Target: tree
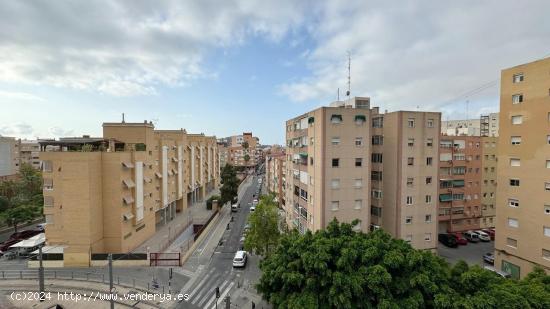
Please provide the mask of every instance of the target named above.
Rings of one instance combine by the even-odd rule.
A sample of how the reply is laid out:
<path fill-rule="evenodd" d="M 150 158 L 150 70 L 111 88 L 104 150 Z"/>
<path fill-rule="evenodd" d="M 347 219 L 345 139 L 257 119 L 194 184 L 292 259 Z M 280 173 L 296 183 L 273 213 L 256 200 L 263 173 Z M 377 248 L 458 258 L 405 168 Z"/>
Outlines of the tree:
<path fill-rule="evenodd" d="M 221 178 L 222 187 L 220 188 L 221 200 L 221 206 L 228 202 L 232 202 L 237 195 L 238 195 L 238 191 L 239 181 L 236 175 L 236 172 L 233 166 L 227 163 L 223 168 L 220 176 Z"/>
<path fill-rule="evenodd" d="M 243 148 L 244 150 L 245 148 L 245 150 L 249 148 L 249 143 L 245 141 L 246 142 L 244 142 L 241 144 Z"/>
<path fill-rule="evenodd" d="M 244 247 L 248 251 L 252 251 L 260 255 L 269 256 L 271 252 L 276 246 L 280 237 L 278 208 L 274 200 L 274 196 L 270 195 L 263 195 L 260 199 L 255 211 L 251 213 L 249 219 L 250 229 L 245 239 Z"/>
<path fill-rule="evenodd" d="M 382 230 L 377 230 L 370 233 L 356 232 L 352 228 L 357 222 L 339 224 L 335 219 L 327 228 L 313 233 L 309 231 L 302 235 L 295 230 L 281 236 L 279 243 L 273 253 L 260 262 L 262 273 L 257 289 L 275 308 L 550 308 L 550 277 L 539 270 L 522 280 L 505 279 L 478 266 L 470 267 L 462 261 L 452 268 L 441 258 L 427 251 L 413 249 L 407 242 L 393 238 Z"/>
<path fill-rule="evenodd" d="M 19 224 L 31 221 L 40 214 L 40 209 L 29 205 L 22 205 L 20 206 L 12 207 L 2 213 L 2 216 L 6 222 L 14 228 L 14 232 L 17 232 L 17 228 Z"/>
<path fill-rule="evenodd" d="M 248 162 L 250 159 L 250 155 L 246 154 L 244 157 L 245 162 Z"/>

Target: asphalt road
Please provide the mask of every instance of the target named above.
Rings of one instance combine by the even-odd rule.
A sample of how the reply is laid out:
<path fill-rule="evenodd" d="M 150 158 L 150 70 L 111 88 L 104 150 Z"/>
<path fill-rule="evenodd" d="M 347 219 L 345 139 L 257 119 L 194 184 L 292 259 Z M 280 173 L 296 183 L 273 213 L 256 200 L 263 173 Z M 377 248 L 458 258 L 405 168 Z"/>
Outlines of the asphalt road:
<path fill-rule="evenodd" d="M 456 248 L 451 248 L 447 247 L 440 243 L 438 245 L 438 254 L 442 257 L 446 259 L 449 263 L 454 264 L 460 260 L 464 260 L 466 262 L 470 265 L 478 265 L 483 266 L 488 265 L 483 260 L 483 254 L 490 252 L 494 252 L 494 240 L 489 242 L 468 243 L 466 246 L 460 246 Z"/>
<path fill-rule="evenodd" d="M 232 261 L 236 251 L 240 250 L 242 245 L 240 241 L 244 227 L 247 221 L 250 212 L 249 208 L 258 187 L 258 177 L 254 176 L 252 180 L 251 185 L 247 188 L 240 201 L 241 207 L 237 212 L 232 213 L 233 221 L 229 223 L 229 229 L 225 231 L 212 257 L 210 262 L 206 267 L 201 276 L 187 292 L 190 297 L 189 301 L 181 303 L 178 308 L 215 308 L 216 303 L 215 290 L 219 286 L 220 296 L 218 303 L 218 308 L 225 308 L 225 304 L 223 300 L 225 296 L 229 296 L 241 287 L 248 285 L 259 276 L 258 261 L 256 257 L 249 258 L 246 267 L 241 269 L 233 268 Z M 232 304 L 231 308 L 239 308 L 238 304 Z"/>

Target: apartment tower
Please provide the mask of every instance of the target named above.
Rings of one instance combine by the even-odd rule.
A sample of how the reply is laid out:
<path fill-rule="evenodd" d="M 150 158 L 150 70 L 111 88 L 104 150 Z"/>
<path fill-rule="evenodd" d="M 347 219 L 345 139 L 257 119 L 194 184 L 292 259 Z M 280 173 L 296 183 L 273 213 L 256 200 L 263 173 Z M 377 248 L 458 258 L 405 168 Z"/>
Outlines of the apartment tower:
<path fill-rule="evenodd" d="M 501 71 L 500 119 L 500 136 L 497 149 L 498 154 L 497 173 L 498 184 L 497 191 L 495 259 L 495 267 L 511 273 L 513 277 L 525 277 L 536 265 L 550 272 L 550 57 L 507 69 Z"/>

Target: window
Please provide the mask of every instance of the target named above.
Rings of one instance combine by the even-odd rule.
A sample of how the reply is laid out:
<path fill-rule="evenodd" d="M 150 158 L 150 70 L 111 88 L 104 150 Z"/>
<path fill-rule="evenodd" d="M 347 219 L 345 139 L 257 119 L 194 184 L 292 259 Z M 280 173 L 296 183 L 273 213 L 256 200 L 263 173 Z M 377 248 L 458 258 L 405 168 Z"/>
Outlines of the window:
<path fill-rule="evenodd" d="M 545 205 L 544 208 L 544 212 L 546 215 L 550 215 L 550 205 Z"/>
<path fill-rule="evenodd" d="M 408 165 L 410 166 L 414 165 L 414 158 L 412 157 L 408 157 L 407 162 Z"/>
<path fill-rule="evenodd" d="M 413 218 L 412 216 L 407 216 L 405 220 L 405 224 L 412 224 Z"/>
<path fill-rule="evenodd" d="M 356 125 L 363 125 L 366 121 L 366 116 L 364 115 L 356 115 L 355 117 L 355 121 Z"/>
<path fill-rule="evenodd" d="M 426 142 L 426 146 L 428 147 L 432 147 L 433 145 L 433 138 L 427 138 Z"/>
<path fill-rule="evenodd" d="M 339 208 L 339 201 L 332 201 L 331 203 L 331 207 L 332 211 L 337 211 Z"/>
<path fill-rule="evenodd" d="M 357 188 L 361 188 L 362 186 L 362 179 L 360 178 L 356 179 L 354 181 L 354 187 Z"/>
<path fill-rule="evenodd" d="M 547 144 L 549 144 L 550 146 L 550 135 L 547 135 Z"/>
<path fill-rule="evenodd" d="M 382 216 L 382 208 L 374 206 L 371 206 L 371 214 L 375 216 L 380 217 Z"/>
<path fill-rule="evenodd" d="M 374 163 L 382 163 L 382 157 L 383 157 L 382 153 L 372 153 L 371 156 L 371 162 Z"/>
<path fill-rule="evenodd" d="M 433 177 L 429 176 L 425 178 L 425 183 L 427 184 L 431 184 L 432 182 L 432 178 Z"/>
<path fill-rule="evenodd" d="M 425 233 L 424 238 L 425 241 L 431 241 L 431 238 L 432 234 L 430 233 Z"/>
<path fill-rule="evenodd" d="M 378 181 L 382 181 L 382 171 L 371 171 L 371 180 Z"/>
<path fill-rule="evenodd" d="M 383 136 L 379 135 L 373 135 L 372 138 L 372 145 L 383 145 Z"/>
<path fill-rule="evenodd" d="M 515 167 L 519 167 L 521 165 L 520 160 L 521 159 L 515 158 L 511 158 L 510 161 L 510 166 Z"/>
<path fill-rule="evenodd" d="M 517 73 L 519 74 L 514 74 L 513 77 L 513 83 L 519 83 L 523 81 L 524 80 L 524 76 L 523 73 Z"/>
<path fill-rule="evenodd" d="M 430 223 L 432 221 L 432 217 L 431 214 L 427 214 L 426 216 L 425 214 L 425 221 L 426 223 Z"/>
<path fill-rule="evenodd" d="M 518 179 L 512 179 L 508 180 L 510 181 L 510 186 L 514 186 L 519 187 L 520 183 L 520 180 Z"/>
<path fill-rule="evenodd" d="M 407 196 L 406 199 L 406 204 L 409 205 L 413 205 L 413 197 L 411 196 Z"/>
<path fill-rule="evenodd" d="M 544 226 L 543 229 L 544 236 L 549 237 L 550 237 L 550 227 L 546 226 Z"/>
<path fill-rule="evenodd" d="M 414 128 L 415 126 L 415 118 L 408 118 L 408 127 L 410 128 Z"/>
<path fill-rule="evenodd" d="M 331 114 L 331 123 L 334 124 L 338 124 L 342 123 L 343 120 L 342 115 L 333 114 L 332 116 Z"/>
<path fill-rule="evenodd" d="M 546 191 L 550 191 L 550 182 L 545 182 L 545 189 Z"/>
<path fill-rule="evenodd" d="M 52 161 L 42 161 L 42 168 L 43 172 L 52 172 Z"/>
<path fill-rule="evenodd" d="M 382 191 L 380 190 L 372 190 L 371 193 L 373 198 L 378 199 L 382 199 L 383 195 Z"/>
<path fill-rule="evenodd" d="M 426 195 L 425 198 L 425 203 L 430 204 L 432 201 L 432 196 L 430 195 Z"/>
<path fill-rule="evenodd" d="M 362 158 L 356 158 L 355 161 L 355 167 L 361 167 L 362 165 Z"/>
<path fill-rule="evenodd" d="M 372 119 L 373 123 L 373 128 L 382 128 L 383 126 L 383 117 L 376 117 Z"/>
<path fill-rule="evenodd" d="M 408 145 L 409 147 L 413 147 L 414 145 L 414 138 L 409 138 L 408 141 Z"/>
<path fill-rule="evenodd" d="M 44 207 L 50 207 L 54 206 L 54 198 L 51 196 L 44 196 Z"/>
<path fill-rule="evenodd" d="M 54 224 L 54 215 L 50 214 L 46 214 L 45 217 L 45 223 L 48 224 Z"/>
<path fill-rule="evenodd" d="M 340 179 L 332 179 L 331 182 L 331 188 L 334 189 L 339 189 L 340 187 Z"/>
<path fill-rule="evenodd" d="M 43 181 L 43 186 L 44 190 L 50 191 L 53 190 L 53 179 L 49 178 L 44 178 Z"/>
<path fill-rule="evenodd" d="M 340 143 L 340 138 L 338 137 L 332 137 L 331 141 L 332 145 L 339 145 Z"/>
<path fill-rule="evenodd" d="M 517 228 L 519 227 L 519 223 L 517 219 L 513 218 L 508 218 L 508 226 L 510 227 Z"/>
<path fill-rule="evenodd" d="M 512 103 L 514 104 L 518 104 L 523 102 L 523 95 L 521 94 L 514 94 L 512 97 Z"/>
<path fill-rule="evenodd" d="M 362 201 L 361 199 L 357 199 L 356 201 L 355 199 L 354 205 L 354 209 L 358 210 L 362 208 Z"/>
<path fill-rule="evenodd" d="M 521 115 L 514 115 L 516 116 L 512 116 L 511 120 L 513 125 L 517 125 L 522 124 L 523 120 Z"/>
<path fill-rule="evenodd" d="M 550 260 L 550 250 L 544 249 L 542 249 L 542 255 L 543 259 Z"/>
<path fill-rule="evenodd" d="M 407 186 L 412 186 L 414 182 L 414 178 L 410 177 L 408 177 L 407 180 Z"/>
<path fill-rule="evenodd" d="M 427 127 L 432 128 L 434 127 L 434 119 L 428 119 L 427 122 Z"/>
<path fill-rule="evenodd" d="M 410 243 L 411 241 L 412 243 L 412 238 L 413 238 L 412 234 L 408 234 L 407 236 L 406 234 L 405 241 Z"/>
<path fill-rule="evenodd" d="M 332 167 L 339 167 L 339 159 L 337 158 L 333 158 L 332 161 Z"/>
<path fill-rule="evenodd" d="M 361 137 L 356 137 L 355 140 L 355 145 L 359 147 L 359 146 L 363 146 L 363 138 Z"/>
<path fill-rule="evenodd" d="M 508 203 L 509 207 L 519 207 L 519 200 L 515 199 L 508 199 Z"/>
<path fill-rule="evenodd" d="M 314 145 L 314 137 L 311 137 L 310 140 L 310 145 Z"/>
<path fill-rule="evenodd" d="M 427 157 L 426 160 L 426 165 L 431 166 L 433 162 L 433 158 L 431 157 Z"/>
<path fill-rule="evenodd" d="M 511 144 L 514 145 L 520 145 L 522 140 L 521 136 L 512 136 L 511 139 Z"/>
<path fill-rule="evenodd" d="M 506 242 L 508 246 L 515 248 L 517 248 L 517 240 L 512 238 L 507 238 Z"/>
<path fill-rule="evenodd" d="M 550 160 L 546 160 L 546 168 L 550 168 Z"/>

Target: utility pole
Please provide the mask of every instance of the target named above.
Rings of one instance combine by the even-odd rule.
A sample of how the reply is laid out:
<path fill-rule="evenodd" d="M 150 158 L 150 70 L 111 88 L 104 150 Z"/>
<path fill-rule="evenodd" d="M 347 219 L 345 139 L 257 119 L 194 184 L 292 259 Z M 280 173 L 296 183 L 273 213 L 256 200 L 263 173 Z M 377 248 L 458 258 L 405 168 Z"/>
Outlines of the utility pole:
<path fill-rule="evenodd" d="M 173 268 L 169 268 L 169 280 L 168 284 L 169 288 L 169 294 L 171 294 L 171 282 L 173 275 Z"/>
<path fill-rule="evenodd" d="M 110 290 L 109 288 L 110 294 L 110 308 L 113 309 L 114 309 L 113 289 L 113 280 L 112 261 L 112 253 L 109 253 L 108 255 L 109 269 L 109 284 Z"/>
<path fill-rule="evenodd" d="M 40 246 L 39 249 L 39 288 L 40 302 L 42 302 L 45 300 L 44 289 L 44 274 L 43 261 L 42 250 L 42 246 Z"/>

